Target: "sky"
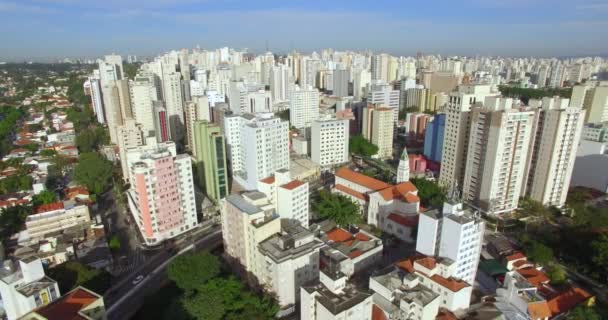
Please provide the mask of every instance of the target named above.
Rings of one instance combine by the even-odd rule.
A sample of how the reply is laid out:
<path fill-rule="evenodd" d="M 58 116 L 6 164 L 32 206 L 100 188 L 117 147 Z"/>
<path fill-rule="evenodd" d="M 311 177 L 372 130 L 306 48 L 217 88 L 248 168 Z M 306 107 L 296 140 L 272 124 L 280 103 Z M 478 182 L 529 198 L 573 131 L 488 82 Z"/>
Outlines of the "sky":
<path fill-rule="evenodd" d="M 200 0 L 0 0 L 0 61 L 49 60 L 65 57 L 98 57 L 109 53 L 130 54 L 151 57 L 172 49 L 191 48 L 215 48 L 226 46 L 257 52 L 265 51 L 266 47 L 277 54 L 295 50 L 309 52 L 326 48 L 360 50 L 369 50 L 400 55 L 411 55 L 420 52 L 448 55 L 537 56 L 565 56 L 608 55 L 608 0 L 348 0 L 281 0 Z"/>

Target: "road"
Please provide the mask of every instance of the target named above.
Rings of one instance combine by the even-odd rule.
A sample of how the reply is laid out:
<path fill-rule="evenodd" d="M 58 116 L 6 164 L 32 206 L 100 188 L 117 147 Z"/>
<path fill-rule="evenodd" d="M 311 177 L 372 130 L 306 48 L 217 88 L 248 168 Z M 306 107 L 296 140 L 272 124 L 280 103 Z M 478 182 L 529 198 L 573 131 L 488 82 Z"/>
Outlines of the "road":
<path fill-rule="evenodd" d="M 109 290 L 104 297 L 107 310 L 106 314 L 108 320 L 125 320 L 134 315 L 143 304 L 146 297 L 156 292 L 166 284 L 168 280 L 166 272 L 167 267 L 170 261 L 179 255 L 191 251 L 211 250 L 221 246 L 222 242 L 221 231 L 220 227 L 213 227 L 209 229 L 209 233 L 183 248 L 177 254 L 171 254 L 169 251 L 165 250 L 153 257 L 151 259 Z M 143 281 L 136 285 L 132 283 L 140 274 L 145 277 Z"/>

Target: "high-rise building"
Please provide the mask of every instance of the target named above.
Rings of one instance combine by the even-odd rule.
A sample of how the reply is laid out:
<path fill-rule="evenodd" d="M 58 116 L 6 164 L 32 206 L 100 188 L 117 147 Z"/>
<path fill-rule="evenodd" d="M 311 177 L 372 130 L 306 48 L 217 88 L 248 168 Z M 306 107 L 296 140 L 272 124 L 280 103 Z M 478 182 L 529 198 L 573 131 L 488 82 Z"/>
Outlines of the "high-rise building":
<path fill-rule="evenodd" d="M 153 106 L 154 123 L 155 129 L 155 134 L 157 142 L 166 142 L 170 140 L 170 134 L 169 123 L 167 113 L 163 101 L 154 101 Z"/>
<path fill-rule="evenodd" d="M 531 159 L 526 192 L 532 199 L 547 205 L 562 207 L 565 203 L 576 156 L 576 149 L 579 144 L 582 129 L 585 111 L 578 107 L 568 107 L 569 99 L 551 98 L 547 97 L 542 100 L 542 107 L 539 111 L 539 116 Z"/>
<path fill-rule="evenodd" d="M 363 108 L 362 129 L 363 137 L 378 147 L 378 151 L 377 156 L 380 158 L 391 158 L 393 154 L 394 115 L 392 108 L 382 107 L 377 107 L 369 105 L 365 108 Z"/>
<path fill-rule="evenodd" d="M 174 141 L 179 141 L 184 135 L 184 120 L 183 105 L 184 101 L 182 93 L 181 77 L 180 73 L 173 72 L 163 74 L 163 95 L 169 126 L 170 139 Z"/>
<path fill-rule="evenodd" d="M 433 118 L 433 120 L 427 123 L 425 131 L 424 146 L 424 156 L 430 160 L 437 162 L 442 162 L 442 157 L 446 119 L 446 114 L 442 113 L 440 114 L 436 114 Z"/>
<path fill-rule="evenodd" d="M 229 193 L 228 173 L 224 137 L 220 131 L 220 127 L 216 124 L 210 123 L 204 120 L 194 122 L 194 142 L 193 155 L 195 159 L 199 183 L 209 198 L 216 202 L 226 197 Z"/>
<path fill-rule="evenodd" d="M 289 96 L 290 86 L 292 86 L 292 81 L 289 79 L 291 78 L 289 70 L 287 66 L 280 63 L 279 65 L 272 67 L 270 74 L 270 90 L 272 94 L 272 100 L 277 102 L 289 100 Z"/>
<path fill-rule="evenodd" d="M 131 85 L 131 98 L 133 115 L 137 123 L 141 125 L 145 137 L 151 136 L 155 130 L 153 105 L 154 107 L 154 101 L 160 100 L 157 94 L 157 89 L 149 77 L 145 76 L 136 76 Z"/>
<path fill-rule="evenodd" d="M 327 120 L 316 120 L 312 122 L 311 131 L 311 160 L 324 167 L 336 165 L 348 162 L 349 160 L 349 120 L 342 120 L 331 119 Z"/>
<path fill-rule="evenodd" d="M 535 134 L 536 111 L 516 109 L 512 108 L 513 100 L 509 98 L 487 97 L 483 107 L 476 107 L 471 110 L 471 116 L 463 189 L 463 199 L 470 205 L 482 211 L 494 214 L 513 211 L 517 208 L 519 199 L 524 193 L 524 187 L 528 158 L 531 151 L 531 142 Z"/>
<path fill-rule="evenodd" d="M 146 245 L 156 245 L 165 240 L 173 238 L 196 227 L 198 223 L 193 182 L 191 158 L 186 154 L 177 155 L 175 144 L 171 142 L 157 144 L 153 138 L 148 138 L 147 145 L 127 150 L 127 164 L 130 172 L 129 179 L 131 187 L 127 194 L 130 210 Z"/>
<path fill-rule="evenodd" d="M 367 91 L 367 102 L 378 106 L 387 107 L 393 109 L 393 121 L 397 124 L 399 110 L 400 100 L 400 90 L 394 90 L 389 84 L 381 82 L 376 81 L 372 81 Z"/>
<path fill-rule="evenodd" d="M 280 169 L 272 176 L 259 180 L 257 186 L 259 191 L 263 192 L 275 206 L 275 210 L 282 219 L 287 219 L 296 221 L 304 227 L 308 227 L 309 223 L 309 192 L 308 183 L 298 180 L 292 180 L 288 169 Z"/>
<path fill-rule="evenodd" d="M 420 214 L 419 219 L 416 247 L 416 251 L 427 256 L 450 259 L 456 265 L 453 276 L 470 284 L 474 283 L 481 252 L 485 227 L 483 220 L 475 213 L 463 208 L 462 204 L 452 199 L 444 203 L 442 210 L 433 209 Z"/>
<path fill-rule="evenodd" d="M 93 77 L 89 77 L 90 91 L 92 107 L 94 112 L 96 116 L 97 121 L 101 124 L 105 124 L 105 113 L 101 89 L 101 82 L 97 75 Z"/>
<path fill-rule="evenodd" d="M 296 87 L 295 90 L 290 93 L 290 103 L 289 107 L 290 117 L 290 125 L 299 128 L 310 127 L 311 123 L 319 118 L 319 91 L 310 87 L 307 89 Z"/>
<path fill-rule="evenodd" d="M 353 72 L 353 95 L 355 101 L 360 101 L 367 96 L 366 89 L 367 91 L 368 86 L 372 79 L 370 70 L 364 69 L 354 69 Z"/>
<path fill-rule="evenodd" d="M 106 55 L 104 58 L 105 63 L 112 65 L 115 68 L 117 77 L 116 81 L 117 80 L 124 79 L 124 71 L 122 57 L 119 55 L 111 54 L 113 55 Z"/>
<path fill-rule="evenodd" d="M 289 126 L 288 122 L 275 117 L 271 114 L 246 114 L 238 116 L 234 115 L 224 117 L 224 128 L 233 178 L 242 186 L 251 190 L 256 189 L 258 180 L 271 176 L 276 170 L 289 168 Z"/>
<path fill-rule="evenodd" d="M 571 105 L 575 107 L 581 107 L 586 110 L 585 123 L 593 123 L 608 122 L 608 85 L 602 84 L 597 86 L 591 85 L 582 85 L 574 86 L 572 92 Z"/>
<path fill-rule="evenodd" d="M 380 80 L 386 83 L 390 82 L 389 75 L 389 64 L 390 56 L 387 54 L 381 54 L 377 55 L 373 55 L 371 59 L 371 80 Z"/>
<path fill-rule="evenodd" d="M 121 111 L 121 101 L 118 88 L 116 81 L 112 81 L 111 83 L 107 85 L 102 87 L 103 101 L 104 106 L 105 110 L 105 118 L 109 133 L 111 143 L 117 144 L 118 142 L 116 129 L 123 124 L 123 119 Z"/>
<path fill-rule="evenodd" d="M 126 154 L 128 149 L 137 147 L 143 145 L 145 141 L 145 137 L 142 129 L 142 125 L 138 123 L 133 119 L 127 119 L 123 124 L 117 127 L 117 137 L 120 157 L 121 167 L 124 179 L 128 181 L 129 172 L 126 159 Z"/>
<path fill-rule="evenodd" d="M 344 97 L 349 96 L 350 70 L 333 70 L 333 96 Z"/>
<path fill-rule="evenodd" d="M 439 183 L 444 186 L 451 186 L 456 185 L 462 188 L 464 177 L 464 173 L 467 156 L 469 135 L 469 124 L 470 110 L 472 105 L 479 101 L 483 102 L 486 96 L 496 95 L 496 93 L 491 93 L 491 85 L 461 85 L 457 91 L 450 94 L 449 100 L 446 106 L 446 120 L 442 158 L 442 164 L 439 179 Z"/>

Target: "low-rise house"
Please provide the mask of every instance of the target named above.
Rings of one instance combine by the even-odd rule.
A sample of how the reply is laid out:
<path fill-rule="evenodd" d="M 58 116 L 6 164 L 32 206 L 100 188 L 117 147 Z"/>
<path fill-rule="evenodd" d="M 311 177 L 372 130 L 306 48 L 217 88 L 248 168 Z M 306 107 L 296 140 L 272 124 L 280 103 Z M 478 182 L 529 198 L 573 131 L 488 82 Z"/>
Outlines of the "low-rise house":
<path fill-rule="evenodd" d="M 0 295 L 2 299 L 2 306 L 8 320 L 13 320 L 18 319 L 36 308 L 47 305 L 59 298 L 60 294 L 57 282 L 45 275 L 41 260 L 33 255 L 29 257 L 19 260 L 16 267 L 11 261 L 5 262 L 4 268 L 0 270 Z"/>
<path fill-rule="evenodd" d="M 28 234 L 31 239 L 44 239 L 45 235 L 63 231 L 69 228 L 75 227 L 79 227 L 83 230 L 87 229 L 90 225 L 90 218 L 89 209 L 87 205 L 78 204 L 74 201 L 63 201 L 42 205 L 36 208 L 35 214 L 29 215 L 26 219 L 25 223 Z"/>
<path fill-rule="evenodd" d="M 319 231 L 319 238 L 328 245 L 321 250 L 321 262 L 322 266 L 326 266 L 335 265 L 339 266 L 338 270 L 349 277 L 378 264 L 382 259 L 383 245 L 380 239 L 362 230 L 355 229 L 350 231 L 342 228 L 335 227 L 327 232 Z"/>
<path fill-rule="evenodd" d="M 25 315 L 22 320 L 93 320 L 100 320 L 105 319 L 106 310 L 103 297 L 96 293 L 83 287 L 79 286 L 48 305 L 39 308 Z"/>

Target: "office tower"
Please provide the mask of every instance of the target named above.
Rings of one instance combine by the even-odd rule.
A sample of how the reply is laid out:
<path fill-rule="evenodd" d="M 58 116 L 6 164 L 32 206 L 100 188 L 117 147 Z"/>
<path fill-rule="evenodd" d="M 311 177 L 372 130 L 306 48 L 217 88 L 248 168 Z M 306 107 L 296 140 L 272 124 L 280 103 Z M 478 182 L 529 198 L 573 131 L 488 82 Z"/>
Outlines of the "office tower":
<path fill-rule="evenodd" d="M 377 156 L 384 159 L 392 157 L 393 152 L 394 116 L 392 108 L 369 106 L 363 109 L 362 128 L 363 137 L 378 147 L 378 151 Z"/>
<path fill-rule="evenodd" d="M 349 120 L 338 120 L 333 119 L 329 120 L 316 120 L 312 122 L 311 129 L 311 160 L 323 167 L 332 166 L 348 162 L 349 160 Z"/>
<path fill-rule="evenodd" d="M 184 135 L 184 126 L 183 103 L 182 88 L 180 79 L 181 75 L 176 72 L 172 72 L 163 74 L 163 94 L 169 125 L 169 129 L 170 139 L 174 141 L 179 141 Z"/>
<path fill-rule="evenodd" d="M 227 165 L 224 138 L 220 131 L 220 127 L 216 124 L 210 123 L 204 120 L 198 120 L 194 122 L 193 130 L 194 142 L 193 155 L 196 161 L 195 165 L 197 170 L 199 185 L 210 199 L 216 203 L 225 197 L 229 194 L 228 172 Z"/>
<path fill-rule="evenodd" d="M 157 93 L 157 89 L 149 77 L 143 76 L 136 76 L 131 85 L 131 99 L 133 115 L 137 123 L 141 124 L 142 129 L 145 137 L 147 137 L 154 134 L 155 129 L 154 120 L 154 110 L 153 112 L 154 101 L 159 100 Z"/>
<path fill-rule="evenodd" d="M 290 86 L 292 86 L 292 82 L 290 79 L 290 74 L 289 70 L 287 66 L 280 63 L 279 65 L 272 67 L 270 74 L 270 90 L 272 94 L 272 100 L 276 102 L 285 101 L 289 99 Z"/>
<path fill-rule="evenodd" d="M 129 173 L 126 158 L 126 154 L 128 149 L 137 147 L 143 145 L 145 141 L 144 133 L 142 129 L 142 125 L 137 123 L 134 119 L 126 119 L 123 124 L 117 127 L 117 135 L 120 158 L 121 163 L 121 167 L 123 175 L 123 179 L 128 180 Z"/>
<path fill-rule="evenodd" d="M 94 112 L 96 116 L 97 121 L 101 124 L 105 124 L 105 113 L 102 96 L 101 87 L 101 83 L 99 78 L 89 77 L 90 89 L 92 107 Z"/>
<path fill-rule="evenodd" d="M 260 269 L 261 273 L 256 275 L 261 283 L 275 293 L 282 313 L 289 313 L 295 311 L 297 303 L 300 299 L 300 287 L 319 277 L 319 250 L 326 245 L 311 232 L 297 223 L 282 221 L 281 232 L 273 235 L 259 244 L 259 254 L 265 262 L 265 268 Z"/>
<path fill-rule="evenodd" d="M 60 294 L 57 282 L 45 275 L 42 261 L 37 256 L 32 256 L 19 260 L 18 263 L 10 260 L 4 262 L 5 267 L 1 269 L 0 290 L 0 296 L 2 299 L 2 306 L 4 310 L 4 316 L 9 320 L 23 319 L 22 316 L 37 308 L 48 305 L 59 298 Z"/>
<path fill-rule="evenodd" d="M 191 101 L 185 103 L 184 112 L 185 125 L 186 133 L 186 140 L 187 148 L 191 151 L 194 147 L 194 122 L 198 120 L 204 120 L 210 122 L 211 120 L 210 109 L 208 101 L 208 97 L 206 96 L 193 96 Z"/>
<path fill-rule="evenodd" d="M 387 54 L 381 54 L 377 55 L 373 55 L 371 59 L 371 80 L 380 80 L 386 83 L 390 82 L 389 75 L 389 64 L 390 56 Z"/>
<path fill-rule="evenodd" d="M 300 315 L 300 319 L 305 320 L 336 320 L 340 319 L 359 320 L 377 319 L 372 317 L 372 309 L 375 305 L 372 301 L 372 294 L 349 283 L 347 275 L 330 267 L 320 270 L 319 275 L 320 280 L 318 284 L 306 285 L 301 287 L 300 292 L 301 298 Z"/>
<path fill-rule="evenodd" d="M 241 116 L 225 116 L 224 121 L 224 132 L 227 143 L 233 178 L 242 186 L 251 190 L 256 189 L 258 180 L 268 177 L 280 169 L 289 169 L 289 123 L 273 116 L 272 114 L 245 114 Z"/>
<path fill-rule="evenodd" d="M 368 86 L 371 82 L 371 72 L 366 69 L 354 69 L 353 72 L 353 95 L 355 101 L 360 101 L 367 96 L 366 90 Z"/>
<path fill-rule="evenodd" d="M 483 102 L 486 96 L 496 95 L 491 90 L 491 85 L 461 85 L 458 91 L 450 93 L 448 104 L 446 106 L 446 120 L 442 158 L 442 164 L 439 179 L 439 183 L 444 186 L 452 186 L 457 185 L 460 189 L 463 184 L 465 164 L 467 156 L 469 133 L 469 119 L 471 106 L 478 101 Z"/>
<path fill-rule="evenodd" d="M 571 105 L 575 107 L 581 107 L 586 110 L 585 123 L 599 123 L 608 121 L 608 85 L 601 83 L 598 85 L 578 85 L 573 87 L 571 101 Z"/>
<path fill-rule="evenodd" d="M 405 147 L 400 157 L 398 165 L 396 179 L 396 183 L 400 183 L 409 181 L 410 177 L 409 154 L 408 156 L 407 150 Z"/>
<path fill-rule="evenodd" d="M 470 285 L 474 284 L 482 247 L 485 224 L 477 214 L 467 209 L 463 209 L 463 204 L 452 199 L 445 202 L 441 210 L 434 209 L 420 214 L 419 219 L 416 246 L 416 251 L 426 256 L 449 259 L 456 264 L 452 276 L 465 281 Z"/>
<path fill-rule="evenodd" d="M 349 96 L 350 70 L 334 70 L 333 73 L 333 88 L 332 88 L 334 96 L 343 97 Z"/>
<path fill-rule="evenodd" d="M 228 258 L 228 261 L 232 264 L 237 264 L 243 272 L 255 275 L 263 274 L 263 270 L 265 267 L 265 262 L 259 252 L 258 246 L 262 241 L 267 239 L 271 236 L 280 232 L 281 228 L 281 221 L 276 213 L 273 205 L 264 194 L 258 191 L 252 191 L 239 194 L 230 194 L 223 200 L 220 207 L 221 217 L 222 234 L 224 245 L 224 251 Z"/>
<path fill-rule="evenodd" d="M 167 114 L 166 110 L 162 101 L 154 101 L 153 106 L 154 122 L 155 130 L 155 134 L 157 142 L 166 142 L 170 140 L 170 134 L 169 123 Z"/>
<path fill-rule="evenodd" d="M 433 120 L 427 123 L 425 131 L 424 144 L 424 156 L 428 159 L 435 162 L 441 162 L 444 142 L 444 138 L 446 121 L 446 113 L 436 114 L 433 118 Z"/>
<path fill-rule="evenodd" d="M 367 93 L 367 102 L 378 106 L 387 107 L 392 109 L 393 113 L 393 121 L 397 124 L 398 118 L 399 109 L 400 101 L 400 94 L 399 90 L 394 90 L 389 84 L 382 82 L 373 81 L 369 86 Z"/>
<path fill-rule="evenodd" d="M 565 204 L 566 198 L 572 175 L 576 153 L 576 149 L 579 144 L 583 123 L 585 111 L 578 107 L 568 107 L 569 99 L 545 97 L 542 101 L 542 107 L 539 111 L 539 116 L 531 159 L 526 192 L 531 198 L 545 205 L 561 207 Z"/>
<path fill-rule="evenodd" d="M 290 93 L 290 102 L 289 106 L 290 118 L 290 125 L 299 128 L 310 127 L 311 123 L 319 118 L 319 91 L 310 87 L 306 89 L 298 87 L 296 87 L 295 90 Z"/>
<path fill-rule="evenodd" d="M 113 66 L 114 66 L 116 73 L 116 80 L 124 79 L 125 78 L 122 57 L 119 55 L 111 54 L 113 55 L 106 55 L 104 58 L 105 63 L 109 64 Z"/>
<path fill-rule="evenodd" d="M 470 205 L 487 213 L 496 214 L 513 211 L 517 208 L 519 199 L 524 193 L 528 155 L 533 137 L 537 111 L 517 109 L 512 108 L 513 100 L 509 98 L 487 97 L 483 107 L 476 107 L 471 109 L 470 129 L 463 188 L 463 199 Z"/>
<path fill-rule="evenodd" d="M 127 164 L 130 172 L 129 179 L 131 187 L 127 194 L 130 209 L 145 244 L 149 246 L 156 245 L 190 230 L 198 225 L 194 188 L 192 181 L 192 167 L 190 155 L 184 154 L 176 155 L 176 148 L 174 142 L 156 144 L 153 138 L 148 138 L 146 146 L 129 149 L 127 153 Z"/>

